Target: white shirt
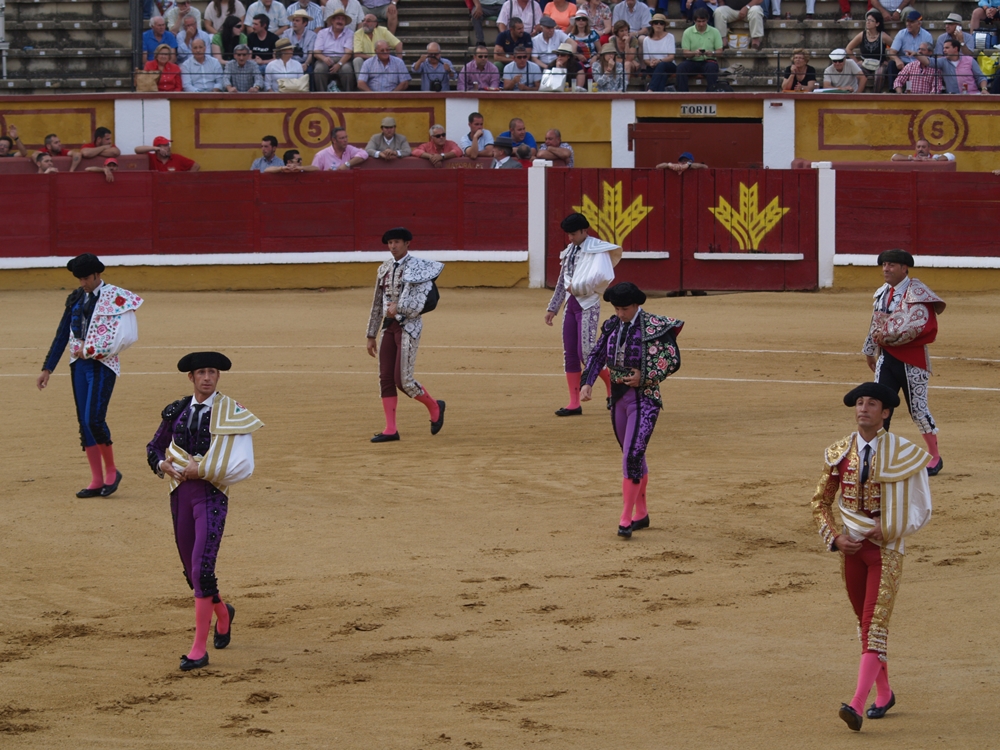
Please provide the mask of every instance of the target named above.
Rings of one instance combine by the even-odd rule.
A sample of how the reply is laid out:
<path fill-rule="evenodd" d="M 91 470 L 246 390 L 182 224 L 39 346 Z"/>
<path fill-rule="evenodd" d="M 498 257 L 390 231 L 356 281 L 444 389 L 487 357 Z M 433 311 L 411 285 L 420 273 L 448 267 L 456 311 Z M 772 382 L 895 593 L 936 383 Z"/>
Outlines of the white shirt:
<path fill-rule="evenodd" d="M 502 167 L 502 165 L 512 158 L 511 156 L 507 156 L 502 159 L 497 160 L 493 168 L 498 169 Z"/>
<path fill-rule="evenodd" d="M 348 22 L 345 28 L 353 34 L 361 25 L 365 12 L 358 0 L 349 0 L 346 4 L 339 0 L 329 0 L 324 8 L 324 12 L 323 25 L 325 26 L 329 17 L 335 10 L 342 9 L 348 16 Z"/>
<path fill-rule="evenodd" d="M 276 59 L 269 62 L 266 67 L 264 75 L 265 81 L 265 89 L 274 92 L 279 92 L 278 80 L 285 78 L 298 78 L 305 74 L 301 63 L 291 58 L 287 64 L 280 59 Z"/>
<path fill-rule="evenodd" d="M 247 8 L 247 12 L 245 18 L 245 32 L 249 37 L 249 32 L 254 16 L 262 14 L 267 15 L 270 20 L 268 31 L 278 35 L 278 29 L 284 27 L 289 26 L 289 22 L 287 18 L 287 12 L 283 4 L 277 0 L 273 0 L 270 10 L 266 9 L 262 1 L 258 0 Z"/>
<path fill-rule="evenodd" d="M 186 60 L 180 65 L 182 80 L 183 92 L 211 92 L 215 90 L 223 91 L 223 69 L 221 63 L 209 54 L 206 54 L 204 63 L 199 63 L 193 55 Z"/>
<path fill-rule="evenodd" d="M 550 65 L 556 61 L 556 51 L 559 46 L 569 38 L 567 34 L 557 28 L 550 39 L 546 41 L 542 32 L 532 38 L 532 47 L 531 54 L 545 64 Z"/>
<path fill-rule="evenodd" d="M 654 40 L 649 36 L 643 37 L 643 53 L 644 57 L 659 59 L 667 56 L 676 54 L 676 43 L 673 35 L 668 32 L 661 40 Z"/>

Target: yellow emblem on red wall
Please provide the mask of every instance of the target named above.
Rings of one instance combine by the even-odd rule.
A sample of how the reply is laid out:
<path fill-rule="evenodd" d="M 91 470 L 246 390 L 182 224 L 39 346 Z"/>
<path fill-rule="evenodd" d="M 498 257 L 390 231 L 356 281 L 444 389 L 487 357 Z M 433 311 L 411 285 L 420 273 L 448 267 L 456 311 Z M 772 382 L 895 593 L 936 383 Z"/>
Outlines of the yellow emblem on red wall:
<path fill-rule="evenodd" d="M 620 181 L 613 187 L 608 183 L 603 181 L 603 200 L 600 210 L 587 194 L 582 196 L 582 206 L 573 206 L 574 210 L 584 215 L 602 240 L 621 246 L 624 240 L 643 220 L 654 208 L 644 205 L 642 195 L 637 196 L 627 208 L 623 208 L 623 197 L 622 182 Z"/>
<path fill-rule="evenodd" d="M 764 238 L 781 220 L 790 209 L 781 207 L 777 196 L 767 205 L 763 211 L 759 211 L 759 193 L 758 182 L 749 187 L 741 182 L 739 186 L 739 209 L 738 213 L 722 196 L 719 196 L 719 205 L 708 209 L 715 217 L 733 236 L 743 251 L 757 251 Z"/>

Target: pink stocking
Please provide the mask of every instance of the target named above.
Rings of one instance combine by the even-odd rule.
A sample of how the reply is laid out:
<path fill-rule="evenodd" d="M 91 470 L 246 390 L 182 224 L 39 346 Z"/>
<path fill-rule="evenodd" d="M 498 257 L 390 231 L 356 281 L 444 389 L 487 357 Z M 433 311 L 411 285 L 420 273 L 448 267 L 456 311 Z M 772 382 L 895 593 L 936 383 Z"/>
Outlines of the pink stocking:
<path fill-rule="evenodd" d="M 230 622 L 229 612 L 225 604 L 220 598 L 219 602 L 213 604 L 213 609 L 217 619 L 216 624 L 216 633 L 223 636 L 229 632 Z"/>
<path fill-rule="evenodd" d="M 922 436 L 926 443 L 933 460 L 931 463 L 935 466 L 940 456 L 938 446 L 937 434 L 927 433 Z"/>
<path fill-rule="evenodd" d="M 872 651 L 867 651 L 862 654 L 860 662 L 856 692 L 850 704 L 859 715 L 863 715 L 865 703 L 881 669 L 881 662 L 877 653 Z"/>
<path fill-rule="evenodd" d="M 580 399 L 580 387 L 581 373 L 578 372 L 574 373 L 567 372 L 566 376 L 570 397 L 570 401 L 566 409 L 575 409 L 580 408 L 581 404 Z"/>
<path fill-rule="evenodd" d="M 641 485 L 634 483 L 630 478 L 624 477 L 622 483 L 623 505 L 623 510 L 619 525 L 625 527 L 630 526 L 632 520 L 633 510 L 639 497 Z"/>
<path fill-rule="evenodd" d="M 633 516 L 633 520 L 640 520 L 646 517 L 648 514 L 646 498 L 646 490 L 648 479 L 648 473 L 643 475 L 642 479 L 639 485 L 639 493 L 635 505 Z"/>
<path fill-rule="evenodd" d="M 99 489 L 105 485 L 102 469 L 101 451 L 98 445 L 85 447 L 85 451 L 92 474 L 92 480 L 86 489 Z"/>
<path fill-rule="evenodd" d="M 611 397 L 611 385 L 610 374 L 609 369 L 605 367 L 599 372 L 599 376 L 604 383 L 606 387 L 608 396 Z"/>
<path fill-rule="evenodd" d="M 391 435 L 397 433 L 396 416 L 396 410 L 399 397 L 393 396 L 391 397 L 382 397 L 382 403 L 385 414 L 386 426 L 383 434 Z"/>
<path fill-rule="evenodd" d="M 431 422 L 436 422 L 440 417 L 440 408 L 436 400 L 435 401 L 425 389 L 420 395 L 416 397 L 416 400 L 424 404 L 428 408 Z"/>
<path fill-rule="evenodd" d="M 117 472 L 114 457 L 113 448 L 111 444 L 103 444 L 98 446 L 99 450 L 104 462 L 104 485 L 113 485 L 116 479 Z"/>
<path fill-rule="evenodd" d="M 187 658 L 193 660 L 198 660 L 205 656 L 207 649 L 207 641 L 210 629 L 214 605 L 211 597 L 195 597 L 196 629 L 193 644 Z"/>
<path fill-rule="evenodd" d="M 888 704 L 891 698 L 892 694 L 887 673 L 887 664 L 884 662 L 880 662 L 880 668 L 875 680 L 877 690 L 876 699 L 876 705 L 882 707 Z"/>

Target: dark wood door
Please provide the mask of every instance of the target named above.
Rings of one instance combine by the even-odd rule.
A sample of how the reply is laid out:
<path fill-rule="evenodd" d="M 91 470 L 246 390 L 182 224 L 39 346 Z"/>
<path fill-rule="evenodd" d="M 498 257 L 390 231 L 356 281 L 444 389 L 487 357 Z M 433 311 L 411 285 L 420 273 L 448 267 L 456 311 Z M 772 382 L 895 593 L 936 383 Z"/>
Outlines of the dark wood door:
<path fill-rule="evenodd" d="M 752 119 L 731 119 L 719 120 L 714 118 L 694 119 L 686 118 L 674 120 L 661 120 L 654 122 L 639 122 L 631 127 L 631 138 L 635 155 L 635 168 L 654 168 L 657 164 L 665 162 L 676 162 L 680 153 L 691 152 L 697 161 L 718 169 L 760 169 L 763 165 L 763 130 L 761 121 Z"/>

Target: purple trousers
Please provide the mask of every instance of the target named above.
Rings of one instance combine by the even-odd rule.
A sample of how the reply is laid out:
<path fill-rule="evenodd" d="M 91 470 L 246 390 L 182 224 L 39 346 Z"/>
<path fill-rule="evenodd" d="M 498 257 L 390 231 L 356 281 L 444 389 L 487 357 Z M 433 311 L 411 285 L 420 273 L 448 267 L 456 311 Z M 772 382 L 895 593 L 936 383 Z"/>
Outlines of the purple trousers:
<path fill-rule="evenodd" d="M 585 311 L 573 295 L 569 295 L 565 307 L 562 335 L 563 335 L 565 373 L 577 373 L 581 372 L 597 339 L 599 328 L 600 305 L 596 305 Z"/>
<path fill-rule="evenodd" d="M 171 511 L 177 549 L 183 566 L 185 577 L 198 598 L 213 597 L 214 601 L 219 602 L 215 566 L 224 530 L 229 498 L 205 480 L 185 480 L 171 494 Z"/>
<path fill-rule="evenodd" d="M 644 399 L 640 399 L 636 388 L 629 388 L 623 396 L 617 399 L 611 413 L 612 422 L 616 437 L 623 451 L 623 476 L 638 484 L 648 472 L 645 452 L 659 413 L 659 407 Z"/>

